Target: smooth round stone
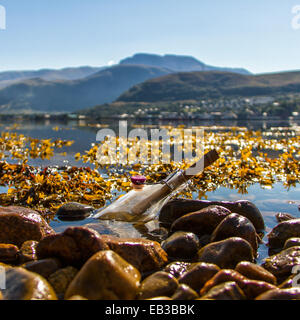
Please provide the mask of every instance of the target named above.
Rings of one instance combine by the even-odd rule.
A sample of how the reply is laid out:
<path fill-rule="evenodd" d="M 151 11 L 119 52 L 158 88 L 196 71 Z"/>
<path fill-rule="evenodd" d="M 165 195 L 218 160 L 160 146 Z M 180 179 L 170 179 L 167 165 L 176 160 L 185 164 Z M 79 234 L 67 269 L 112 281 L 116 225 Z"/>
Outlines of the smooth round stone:
<path fill-rule="evenodd" d="M 34 240 L 39 241 L 48 235 L 55 234 L 55 232 L 41 216 L 38 212 L 28 208 L 13 206 L 7 207 L 0 207 L 0 243 L 4 243 L 17 245 L 20 248 L 24 242 L 30 240 Z"/>
<path fill-rule="evenodd" d="M 71 221 L 82 220 L 86 218 L 91 215 L 91 213 L 96 209 L 92 207 L 87 205 L 86 205 L 74 202 L 70 202 L 63 205 L 57 210 L 56 215 L 60 220 L 65 221 Z"/>
<path fill-rule="evenodd" d="M 263 281 L 276 285 L 277 281 L 276 277 L 271 273 L 262 267 L 256 264 L 246 261 L 242 261 L 236 266 L 235 270 L 246 277 L 250 279 L 255 280 Z"/>
<path fill-rule="evenodd" d="M 231 213 L 228 209 L 220 206 L 209 206 L 199 211 L 198 211 L 187 214 L 174 221 L 174 222 L 171 226 L 171 232 L 180 231 L 192 232 L 200 237 L 207 234 L 211 234 L 220 222 Z"/>
<path fill-rule="evenodd" d="M 213 242 L 200 249 L 198 252 L 198 261 L 202 262 L 211 263 L 215 264 L 221 268 L 229 268 L 234 269 L 239 262 L 244 261 L 248 261 L 253 262 L 254 260 L 253 250 L 249 242 L 239 237 L 232 237 L 227 239 L 216 242 Z"/>
<path fill-rule="evenodd" d="M 282 248 L 287 240 L 290 238 L 296 237 L 300 237 L 300 219 L 291 219 L 293 220 L 284 221 L 280 223 L 272 229 L 272 230 L 268 235 L 268 245 L 272 248 Z"/>
<path fill-rule="evenodd" d="M 69 285 L 65 295 L 65 300 L 75 295 L 78 295 L 86 298 L 89 300 L 131 300 L 135 299 L 139 288 L 141 275 L 140 275 L 139 271 L 122 258 L 116 253 L 110 250 L 104 250 L 96 253 L 87 261 Z"/>
<path fill-rule="evenodd" d="M 144 300 L 142 299 L 147 299 L 160 296 L 167 296 L 171 297 L 175 292 L 179 284 L 175 277 L 172 276 L 172 275 L 165 272 L 160 271 L 151 275 L 144 280 L 141 284 L 139 294 L 139 299 Z"/>
<path fill-rule="evenodd" d="M 258 246 L 256 231 L 254 226 L 249 219 L 236 213 L 232 213 L 223 220 L 216 228 L 213 233 L 211 237 L 211 242 L 223 240 L 232 237 L 239 237 L 244 239 L 250 243 L 255 251 L 257 250 Z"/>
<path fill-rule="evenodd" d="M 171 235 L 171 236 L 161 243 L 162 248 L 166 251 L 169 257 L 171 257 L 181 259 L 190 259 L 194 258 L 197 253 L 198 249 L 200 248 L 199 239 L 194 233 L 188 232 L 175 232 L 175 233 Z"/>
<path fill-rule="evenodd" d="M 213 264 L 205 263 L 199 262 L 201 263 L 196 263 L 191 266 L 187 271 L 180 276 L 178 280 L 180 284 L 185 284 L 192 288 L 193 289 L 198 292 L 208 280 L 212 278 L 214 275 L 220 271 L 219 267 Z"/>
<path fill-rule="evenodd" d="M 2 291 L 3 296 L 4 300 L 57 300 L 56 294 L 51 286 L 44 278 L 37 274 L 29 271 L 23 268 L 17 267 L 5 267 L 6 283 L 6 289 Z"/>

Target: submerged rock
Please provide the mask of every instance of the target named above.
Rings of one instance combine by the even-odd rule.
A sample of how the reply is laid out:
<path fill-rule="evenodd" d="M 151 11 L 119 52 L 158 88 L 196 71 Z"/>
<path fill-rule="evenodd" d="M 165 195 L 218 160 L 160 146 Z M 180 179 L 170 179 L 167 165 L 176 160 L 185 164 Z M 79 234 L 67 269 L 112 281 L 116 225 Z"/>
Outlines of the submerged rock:
<path fill-rule="evenodd" d="M 100 235 L 94 230 L 83 227 L 69 227 L 62 233 L 49 236 L 40 241 L 37 247 L 37 255 L 39 259 L 44 259 L 49 257 L 53 257 L 57 258 L 66 265 L 70 265 L 79 266 L 83 265 L 92 255 L 99 251 L 108 249 L 107 245 Z"/>
<path fill-rule="evenodd" d="M 281 252 L 270 257 L 264 260 L 266 261 L 261 265 L 270 272 L 280 280 L 284 280 L 292 274 L 292 270 L 294 266 L 299 265 L 300 265 L 300 246 L 294 246 L 296 247 L 291 247 L 282 251 Z"/>
<path fill-rule="evenodd" d="M 159 243 L 151 240 L 130 238 L 128 239 L 122 239 L 106 235 L 101 236 L 109 248 L 117 253 L 124 259 L 137 268 L 140 272 L 144 272 L 155 271 L 160 269 L 166 264 L 168 260 L 166 252 L 162 249 Z"/>
<path fill-rule="evenodd" d="M 160 296 L 167 296 L 171 297 L 175 292 L 178 287 L 178 282 L 175 277 L 174 278 L 171 274 L 164 272 L 160 271 L 151 275 L 144 280 L 141 284 L 138 297 L 140 298 L 138 299 L 147 299 Z"/>
<path fill-rule="evenodd" d="M 199 298 L 199 296 L 196 291 L 191 288 L 188 285 L 182 284 L 178 286 L 178 287 L 174 294 L 172 295 L 172 299 L 175 300 L 194 300 L 198 298 Z"/>
<path fill-rule="evenodd" d="M 199 239 L 194 233 L 188 232 L 182 232 L 178 231 L 171 235 L 171 236 L 161 243 L 162 248 L 167 252 L 168 256 L 175 258 L 188 259 L 190 259 L 194 258 L 200 248 Z"/>
<path fill-rule="evenodd" d="M 216 286 L 215 286 L 211 289 L 203 296 L 202 296 L 200 300 L 245 300 L 246 298 L 245 294 L 244 293 L 235 281 L 229 281 Z"/>
<path fill-rule="evenodd" d="M 204 284 L 210 279 L 217 273 L 220 271 L 220 268 L 214 264 L 199 262 L 201 263 L 196 263 L 194 264 L 184 273 L 178 279 L 179 283 L 188 285 L 190 287 L 196 291 L 200 291 Z"/>
<path fill-rule="evenodd" d="M 282 248 L 287 240 L 290 238 L 295 237 L 300 237 L 300 219 L 294 219 L 286 221 L 280 223 L 272 229 L 272 230 L 268 235 L 268 245 L 272 248 Z"/>
<path fill-rule="evenodd" d="M 246 217 L 252 222 L 258 232 L 259 231 L 264 230 L 265 226 L 263 217 L 261 213 L 257 207 L 251 202 L 246 200 L 241 200 L 233 202 L 223 201 L 192 200 L 188 199 L 173 199 L 166 204 L 162 209 L 159 216 L 159 221 L 167 223 L 172 223 L 179 218 L 189 213 L 198 211 L 209 206 L 214 205 L 221 206 L 226 208 L 232 212 L 234 212 Z"/>
<path fill-rule="evenodd" d="M 206 283 L 200 292 L 201 296 L 206 294 L 214 287 L 222 283 L 229 282 L 233 281 L 239 286 L 244 293 L 247 299 L 254 299 L 259 295 L 269 290 L 276 289 L 276 287 L 266 282 L 262 281 L 251 280 L 245 277 L 238 272 L 234 270 L 230 269 L 223 269 L 216 274 L 208 281 Z"/>
<path fill-rule="evenodd" d="M 116 253 L 110 250 L 106 250 L 98 252 L 89 259 L 81 269 L 70 284 L 65 294 L 65 300 L 75 295 L 79 295 L 90 300 L 130 300 L 135 299 L 139 286 L 139 282 L 141 277 L 139 271 L 122 258 Z"/>
<path fill-rule="evenodd" d="M 0 262 L 11 264 L 13 264 L 17 262 L 18 260 L 19 250 L 17 246 L 10 244 L 0 244 Z"/>
<path fill-rule="evenodd" d="M 235 270 L 246 277 L 253 280 L 263 281 L 276 285 L 277 283 L 276 277 L 271 273 L 264 268 L 256 264 L 246 261 L 242 261 L 236 266 Z"/>
<path fill-rule="evenodd" d="M 34 240 L 39 241 L 47 236 L 55 234 L 54 230 L 53 230 L 41 216 L 39 213 L 33 210 L 26 208 L 14 206 L 7 207 L 0 207 L 0 243 L 5 243 L 17 245 L 20 248 L 24 242 L 30 240 Z"/>
<path fill-rule="evenodd" d="M 258 300 L 300 300 L 300 288 L 291 288 L 287 289 L 276 289 L 270 290 L 260 295 L 255 299 Z"/>
<path fill-rule="evenodd" d="M 1 291 L 3 295 L 4 300 L 57 300 L 56 294 L 51 286 L 44 278 L 37 274 L 26 270 L 24 268 L 16 267 L 5 267 L 6 279 L 6 289 Z"/>
<path fill-rule="evenodd" d="M 239 237 L 244 239 L 249 242 L 252 246 L 253 250 L 256 251 L 258 247 L 257 236 L 255 228 L 249 219 L 238 214 L 232 213 L 223 220 L 216 228 L 213 233 L 211 237 L 211 242 L 214 242 L 226 239 L 232 237 Z"/>
<path fill-rule="evenodd" d="M 199 211 L 193 212 L 185 215 L 179 218 L 172 224 L 171 229 L 172 232 L 177 231 L 183 231 L 192 232 L 198 236 L 202 236 L 207 234 L 211 234 L 220 222 L 231 213 L 228 209 L 220 206 L 210 206 Z"/>
<path fill-rule="evenodd" d="M 56 215 L 60 220 L 65 221 L 71 221 L 82 220 L 86 218 L 91 215 L 91 214 L 95 209 L 93 207 L 75 202 L 71 202 L 63 205 L 57 210 Z"/>
<path fill-rule="evenodd" d="M 211 263 L 215 264 L 221 268 L 227 268 L 234 269 L 239 262 L 243 261 L 247 261 L 254 262 L 253 250 L 249 242 L 241 238 L 237 237 L 232 237 L 221 241 L 211 243 L 199 250 L 198 255 L 198 261 L 203 262 Z"/>

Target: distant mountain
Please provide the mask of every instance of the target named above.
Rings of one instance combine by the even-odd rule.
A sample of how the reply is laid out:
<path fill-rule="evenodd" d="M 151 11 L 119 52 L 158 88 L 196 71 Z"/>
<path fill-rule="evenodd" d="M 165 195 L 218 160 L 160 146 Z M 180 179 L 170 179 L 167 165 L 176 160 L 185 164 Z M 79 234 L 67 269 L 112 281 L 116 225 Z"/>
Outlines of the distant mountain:
<path fill-rule="evenodd" d="M 87 77 L 101 70 L 105 69 L 105 67 L 94 67 L 84 66 L 82 67 L 67 68 L 61 69 L 43 69 L 39 70 L 19 71 L 12 71 L 0 72 L 0 88 L 2 88 L 15 83 L 28 79 L 39 78 L 50 81 L 55 80 L 75 80 Z"/>
<path fill-rule="evenodd" d="M 207 65 L 191 56 L 173 55 L 165 55 L 163 56 L 154 54 L 138 53 L 133 56 L 120 61 L 121 65 L 135 64 L 136 65 L 145 65 L 165 68 L 170 70 L 173 72 L 181 72 L 204 71 L 221 71 L 237 73 L 242 74 L 251 74 L 248 70 L 241 68 L 227 68 L 211 66 Z"/>
<path fill-rule="evenodd" d="M 171 71 L 161 68 L 137 65 L 116 65 L 93 74 L 83 79 L 70 81 L 59 80 L 53 81 L 49 81 L 38 78 L 26 80 L 11 85 L 0 90 L 0 112 L 5 113 L 15 113 L 33 111 L 49 112 L 53 111 L 70 112 L 94 105 L 112 102 L 125 91 L 136 84 L 141 83 L 149 79 L 159 77 L 167 74 Z"/>
<path fill-rule="evenodd" d="M 272 95 L 280 93 L 300 93 L 300 73 L 299 71 L 257 75 L 243 75 L 234 73 L 210 71 L 211 72 L 195 72 L 170 74 L 162 77 L 146 81 L 131 88 L 120 96 L 116 101 L 125 102 L 154 102 L 169 101 L 192 100 L 197 100 L 205 98 L 216 98 L 224 96 L 243 96 L 248 97 L 262 95 Z"/>

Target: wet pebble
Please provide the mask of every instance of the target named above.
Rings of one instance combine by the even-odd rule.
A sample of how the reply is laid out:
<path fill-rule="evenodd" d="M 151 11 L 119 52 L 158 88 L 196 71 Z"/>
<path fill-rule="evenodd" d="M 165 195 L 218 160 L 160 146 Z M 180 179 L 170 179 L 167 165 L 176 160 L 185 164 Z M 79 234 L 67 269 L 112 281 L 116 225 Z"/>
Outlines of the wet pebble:
<path fill-rule="evenodd" d="M 65 221 L 71 221 L 82 220 L 86 218 L 91 215 L 91 214 L 95 209 L 93 207 L 75 202 L 71 202 L 63 205 L 57 210 L 56 215 L 60 220 Z"/>
<path fill-rule="evenodd" d="M 17 262 L 18 261 L 19 249 L 17 246 L 10 244 L 0 244 L 0 262 L 11 264 L 13 264 Z"/>
<path fill-rule="evenodd" d="M 200 249 L 198 252 L 198 261 L 203 262 L 211 263 L 215 264 L 221 268 L 230 268 L 234 269 L 239 262 L 244 261 L 248 261 L 253 262 L 254 260 L 253 250 L 249 242 L 241 238 L 237 237 L 232 237 L 227 239 L 216 242 L 213 242 Z"/>
<path fill-rule="evenodd" d="M 15 267 L 5 267 L 6 283 L 6 289 L 2 291 L 3 296 L 4 300 L 57 300 L 56 294 L 51 286 L 44 278 L 37 274 L 29 271 L 23 268 Z"/>
<path fill-rule="evenodd" d="M 169 257 L 181 259 L 193 259 L 197 253 L 200 247 L 199 239 L 194 233 L 188 232 L 183 232 L 179 231 L 171 235 L 171 236 L 161 243 L 162 248 L 165 250 Z"/>
<path fill-rule="evenodd" d="M 264 281 L 275 285 L 277 284 L 277 280 L 275 276 L 262 267 L 256 264 L 252 263 L 248 261 L 242 261 L 236 266 L 235 270 L 246 277 L 253 280 Z"/>
<path fill-rule="evenodd" d="M 232 237 L 239 237 L 244 239 L 249 242 L 252 246 L 253 250 L 257 250 L 258 247 L 257 236 L 255 228 L 248 218 L 247 218 L 235 213 L 232 213 L 225 218 L 216 228 L 213 233 L 211 237 L 211 242 L 214 242 L 226 239 Z"/>
<path fill-rule="evenodd" d="M 287 240 L 290 238 L 295 237 L 300 237 L 300 219 L 291 219 L 293 220 L 284 221 L 280 223 L 272 229 L 272 230 L 268 235 L 268 245 L 272 248 L 282 248 Z"/>
<path fill-rule="evenodd" d="M 200 237 L 207 234 L 211 234 L 220 222 L 227 216 L 231 213 L 228 209 L 220 206 L 210 206 L 199 211 L 190 213 L 181 217 L 174 222 L 171 227 L 171 232 L 179 231 L 183 231 L 192 232 Z"/>
<path fill-rule="evenodd" d="M 10 206 L 8 207 L 0 207 L 0 243 L 4 243 L 18 245 L 16 246 L 21 247 L 24 242 L 28 240 L 34 240 L 38 241 L 46 237 L 46 236 L 55 234 L 55 232 L 41 216 L 38 212 L 27 208 L 21 207 Z"/>
<path fill-rule="evenodd" d="M 200 291 L 204 284 L 210 279 L 217 273 L 220 271 L 220 268 L 214 264 L 199 262 L 201 263 L 195 263 L 184 273 L 180 276 L 178 280 L 180 284 L 185 284 L 187 285 L 196 291 Z"/>
<path fill-rule="evenodd" d="M 162 209 L 159 216 L 159 220 L 165 223 L 172 223 L 179 218 L 189 213 L 198 211 L 205 208 L 209 206 L 221 206 L 227 208 L 229 211 L 237 213 L 249 219 L 255 227 L 257 232 L 264 230 L 265 226 L 263 217 L 261 213 L 257 207 L 251 202 L 247 200 L 241 200 L 232 202 L 224 201 L 193 200 L 189 199 L 171 199 Z"/>
<path fill-rule="evenodd" d="M 89 300 L 130 300 L 135 299 L 138 291 L 141 276 L 139 271 L 122 258 L 116 253 L 110 250 L 103 250 L 105 251 L 100 251 L 93 255 L 83 266 L 70 284 L 65 294 L 65 300 L 75 295 L 79 295 L 88 299 Z"/>
<path fill-rule="evenodd" d="M 159 271 L 149 276 L 145 279 L 142 281 L 139 292 L 138 296 L 140 300 L 142 300 L 160 296 L 166 296 L 171 297 L 175 292 L 178 287 L 178 282 L 175 277 L 174 277 L 170 274 L 165 272 Z"/>
<path fill-rule="evenodd" d="M 103 235 L 102 238 L 106 244 L 109 248 L 117 253 L 124 259 L 134 266 L 141 272 L 147 272 L 159 270 L 167 264 L 168 258 L 166 252 L 162 249 L 160 244 L 157 242 L 141 238 L 137 239 L 133 238 L 124 238 L 122 239 L 107 235 Z"/>
<path fill-rule="evenodd" d="M 37 253 L 38 259 L 44 259 L 50 257 L 55 257 L 59 259 L 62 263 L 66 265 L 80 266 L 84 264 L 93 254 L 101 250 L 107 250 L 108 246 L 99 234 L 95 231 L 91 229 L 83 227 L 69 227 L 62 233 L 49 236 L 40 241 L 37 246 Z"/>
<path fill-rule="evenodd" d="M 205 295 L 214 287 L 220 284 L 225 282 L 229 282 L 233 281 L 239 286 L 244 293 L 247 299 L 251 300 L 255 298 L 259 295 L 269 290 L 276 289 L 276 286 L 273 285 L 266 282 L 262 281 L 251 280 L 245 277 L 237 271 L 230 269 L 223 269 L 216 274 L 208 281 L 206 283 L 200 292 L 201 296 Z"/>
<path fill-rule="evenodd" d="M 300 265 L 300 246 L 294 246 L 296 247 L 291 247 L 284 250 L 279 253 L 269 257 L 265 259 L 265 261 L 262 265 L 265 269 L 272 273 L 279 281 L 280 282 L 284 280 L 289 277 L 292 273 L 293 267 L 297 265 Z"/>

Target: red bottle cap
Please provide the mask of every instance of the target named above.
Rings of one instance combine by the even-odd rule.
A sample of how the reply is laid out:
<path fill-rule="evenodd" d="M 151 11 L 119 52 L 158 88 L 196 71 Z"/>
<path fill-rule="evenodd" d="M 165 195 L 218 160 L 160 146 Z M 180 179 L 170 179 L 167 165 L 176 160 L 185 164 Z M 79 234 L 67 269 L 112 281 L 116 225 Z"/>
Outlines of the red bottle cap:
<path fill-rule="evenodd" d="M 145 184 L 146 180 L 146 177 L 144 176 L 139 175 L 135 176 L 132 176 L 131 179 L 132 183 L 136 185 L 141 185 Z"/>

